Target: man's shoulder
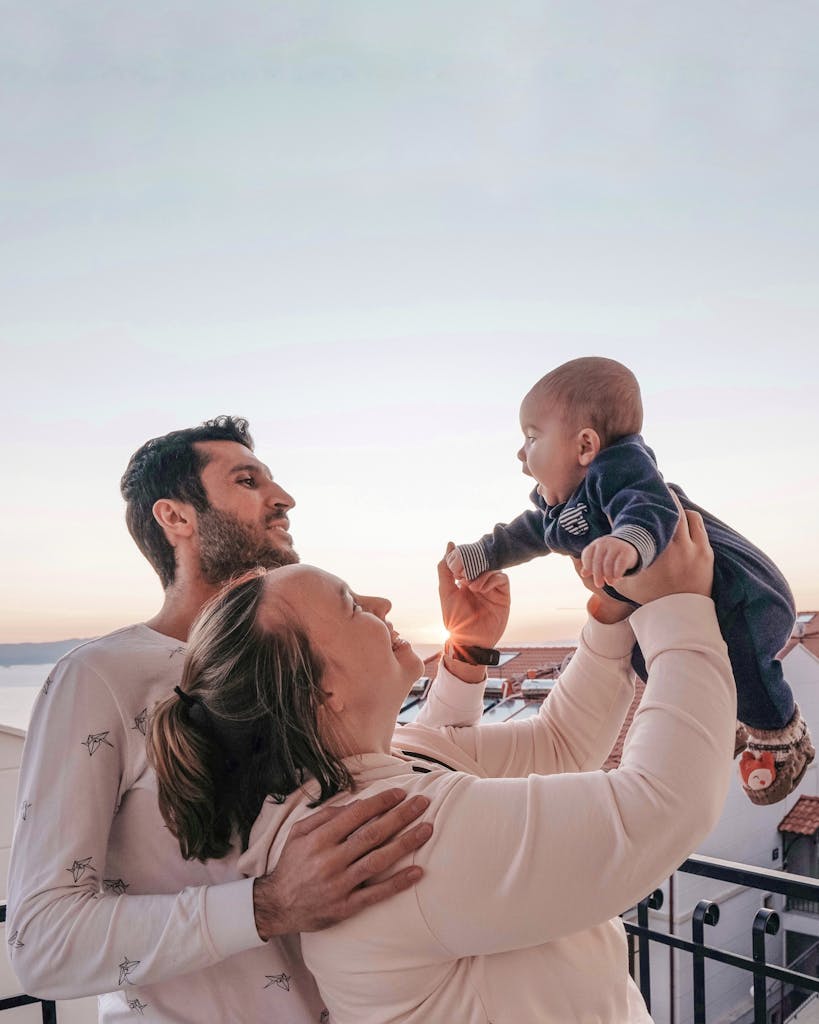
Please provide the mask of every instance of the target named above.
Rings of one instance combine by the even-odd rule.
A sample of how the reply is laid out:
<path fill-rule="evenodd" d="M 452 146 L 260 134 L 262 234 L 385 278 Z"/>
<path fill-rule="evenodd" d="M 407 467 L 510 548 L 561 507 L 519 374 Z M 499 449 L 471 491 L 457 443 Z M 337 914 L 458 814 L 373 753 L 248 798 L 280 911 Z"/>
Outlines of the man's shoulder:
<path fill-rule="evenodd" d="M 138 671 L 152 676 L 158 668 L 173 660 L 182 660 L 186 646 L 176 639 L 160 634 L 141 623 L 135 623 L 82 643 L 70 651 L 57 662 L 51 675 L 90 671 L 106 678 L 128 676 Z"/>

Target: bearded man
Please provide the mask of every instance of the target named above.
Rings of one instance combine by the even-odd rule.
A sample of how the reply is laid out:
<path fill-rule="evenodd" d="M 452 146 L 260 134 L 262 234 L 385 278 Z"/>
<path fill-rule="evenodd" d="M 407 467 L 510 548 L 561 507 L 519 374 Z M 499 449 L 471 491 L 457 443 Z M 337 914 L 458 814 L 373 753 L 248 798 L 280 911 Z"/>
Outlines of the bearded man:
<path fill-rule="evenodd" d="M 13 967 L 26 991 L 47 999 L 99 994 L 99 1019 L 107 1024 L 140 1018 L 160 1022 L 194 1021 L 313 1024 L 326 1019 L 323 1002 L 301 959 L 298 932 L 325 927 L 414 884 L 421 872 L 411 867 L 387 876 L 393 864 L 428 840 L 430 825 L 409 826 L 427 807 L 424 798 L 404 802 L 400 789 L 349 805 L 340 811 L 320 810 L 296 828 L 272 874 L 244 879 L 237 870 L 238 848 L 219 861 L 186 862 L 158 812 L 155 779 L 144 754 L 145 721 L 154 702 L 167 696 L 180 681 L 186 638 L 199 611 L 230 576 L 254 566 L 273 568 L 299 561 L 288 528 L 294 501 L 256 456 L 246 420 L 225 416 L 148 441 L 132 456 L 121 482 L 130 534 L 161 579 L 165 599 L 156 616 L 82 645 L 58 662 L 39 694 L 28 732 L 20 774 L 19 816 L 10 865 L 8 930 Z M 435 698 L 425 716 L 443 725 L 453 708 Z M 271 973 L 268 939 L 287 968 Z"/>

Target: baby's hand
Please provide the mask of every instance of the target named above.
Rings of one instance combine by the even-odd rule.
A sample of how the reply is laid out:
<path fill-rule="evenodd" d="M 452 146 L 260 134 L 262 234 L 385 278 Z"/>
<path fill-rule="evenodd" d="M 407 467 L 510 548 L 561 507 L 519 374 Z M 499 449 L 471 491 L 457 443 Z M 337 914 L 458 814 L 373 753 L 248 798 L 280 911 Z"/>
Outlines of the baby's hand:
<path fill-rule="evenodd" d="M 601 587 L 606 583 L 611 585 L 638 564 L 639 556 L 635 547 L 627 541 L 611 536 L 604 536 L 593 541 L 582 551 L 581 562 L 582 566 L 581 575 L 585 577 L 591 576 L 596 587 Z"/>
<path fill-rule="evenodd" d="M 466 577 L 464 565 L 462 558 L 456 547 L 452 546 L 450 549 L 449 545 L 445 555 L 445 561 L 447 566 L 454 577 L 458 581 L 465 579 Z"/>

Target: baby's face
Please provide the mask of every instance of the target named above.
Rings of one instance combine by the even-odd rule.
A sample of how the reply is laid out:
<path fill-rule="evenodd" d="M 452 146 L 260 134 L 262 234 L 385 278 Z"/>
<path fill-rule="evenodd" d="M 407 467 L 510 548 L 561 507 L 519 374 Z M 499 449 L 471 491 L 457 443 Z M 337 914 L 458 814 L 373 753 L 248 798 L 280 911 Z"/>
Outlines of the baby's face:
<path fill-rule="evenodd" d="M 541 398 L 530 393 L 524 398 L 520 411 L 520 422 L 525 442 L 516 455 L 523 464 L 523 472 L 538 481 L 538 492 L 550 506 L 561 504 L 567 500 L 585 477 L 586 469 L 580 462 L 576 439 L 557 410 Z"/>

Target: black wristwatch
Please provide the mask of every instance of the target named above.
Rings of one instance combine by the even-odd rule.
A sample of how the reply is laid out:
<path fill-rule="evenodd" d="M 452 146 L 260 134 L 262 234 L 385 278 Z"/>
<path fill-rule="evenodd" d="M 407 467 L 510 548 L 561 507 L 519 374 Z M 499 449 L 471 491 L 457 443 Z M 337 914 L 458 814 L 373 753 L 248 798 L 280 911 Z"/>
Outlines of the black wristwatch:
<path fill-rule="evenodd" d="M 444 646 L 444 655 L 452 659 L 472 665 L 491 666 L 497 666 L 500 661 L 500 650 L 493 648 L 486 648 L 478 646 L 457 644 L 449 639 Z"/>

